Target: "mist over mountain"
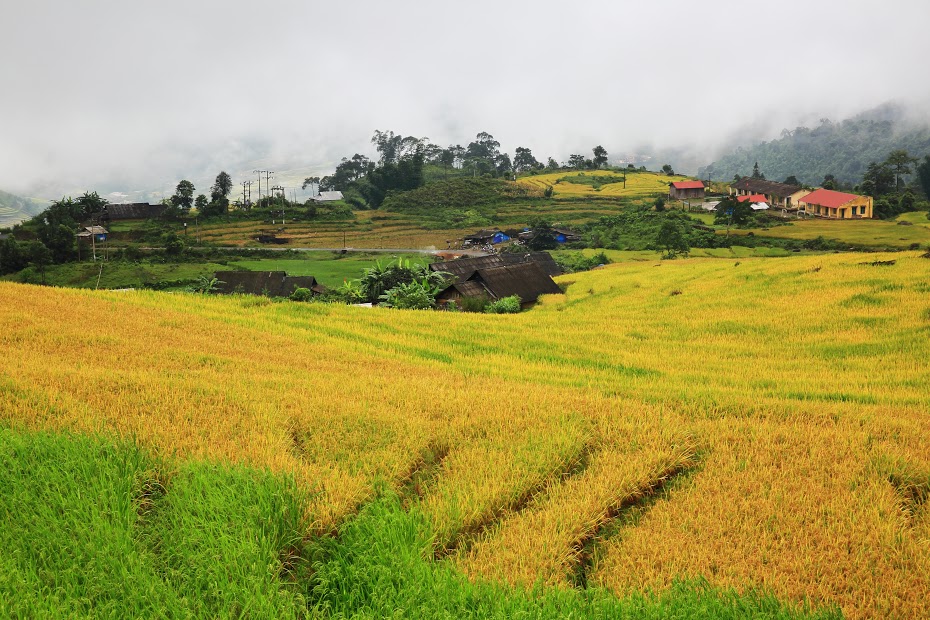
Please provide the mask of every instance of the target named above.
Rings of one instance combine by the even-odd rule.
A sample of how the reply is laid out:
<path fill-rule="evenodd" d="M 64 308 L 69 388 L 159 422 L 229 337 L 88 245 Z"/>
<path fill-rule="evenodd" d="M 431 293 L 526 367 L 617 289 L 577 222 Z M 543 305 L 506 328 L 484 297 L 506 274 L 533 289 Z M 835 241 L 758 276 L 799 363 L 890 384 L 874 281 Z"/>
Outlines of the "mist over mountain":
<path fill-rule="evenodd" d="M 887 103 L 838 122 L 822 117 L 814 126 L 797 126 L 792 129 L 783 129 L 779 138 L 737 148 L 697 171 L 701 178 L 729 181 L 736 175 L 749 176 L 756 162 L 768 179 L 780 181 L 792 175 L 803 183 L 813 186 L 819 185 L 827 174 L 831 174 L 842 183 L 853 185 L 859 182 L 869 163 L 883 161 L 893 149 L 906 149 L 912 156 L 921 157 L 930 153 L 930 124 L 922 110 L 897 103 Z"/>

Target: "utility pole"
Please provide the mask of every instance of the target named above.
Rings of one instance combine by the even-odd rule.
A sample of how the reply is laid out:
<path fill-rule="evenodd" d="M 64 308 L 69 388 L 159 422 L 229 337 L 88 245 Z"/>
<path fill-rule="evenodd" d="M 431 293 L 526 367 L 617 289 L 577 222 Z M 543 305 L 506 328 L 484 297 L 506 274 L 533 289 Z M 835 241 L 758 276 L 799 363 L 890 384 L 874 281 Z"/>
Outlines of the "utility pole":
<path fill-rule="evenodd" d="M 266 188 L 270 197 L 270 190 L 268 190 L 268 179 L 273 173 L 273 171 L 256 169 L 257 170 L 253 170 L 253 173 L 258 173 L 258 200 L 260 203 L 261 197 L 261 180 L 263 173 L 266 178 Z"/>
<path fill-rule="evenodd" d="M 272 186 L 271 191 L 280 191 L 280 197 L 283 198 L 281 211 L 282 217 L 282 225 L 286 224 L 285 223 L 285 203 L 286 205 L 285 188 L 282 186 L 277 185 L 273 187 Z"/>
<path fill-rule="evenodd" d="M 253 181 L 252 180 L 240 182 L 243 187 L 243 204 L 244 208 L 249 208 L 251 203 L 250 196 L 250 192 Z"/>

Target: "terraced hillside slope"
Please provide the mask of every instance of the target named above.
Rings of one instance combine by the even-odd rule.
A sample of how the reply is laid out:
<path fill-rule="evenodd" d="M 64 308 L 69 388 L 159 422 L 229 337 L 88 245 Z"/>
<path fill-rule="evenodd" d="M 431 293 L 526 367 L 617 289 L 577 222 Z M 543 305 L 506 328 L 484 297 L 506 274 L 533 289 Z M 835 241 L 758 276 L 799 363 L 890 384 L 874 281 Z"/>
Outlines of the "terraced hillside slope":
<path fill-rule="evenodd" d="M 690 617 L 778 616 L 836 607 L 847 617 L 925 617 L 930 590 L 930 391 L 930 260 L 913 253 L 629 262 L 559 278 L 568 295 L 547 297 L 531 311 L 509 316 L 390 310 L 147 292 L 93 292 L 0 283 L 0 456 L 0 523 L 0 612 L 34 614 L 50 606 L 80 614 L 139 614 L 153 601 L 182 615 L 382 615 L 639 617 L 674 612 Z M 83 543 L 97 536 L 111 542 L 102 550 Z M 138 584 L 122 595 L 105 584 Z"/>

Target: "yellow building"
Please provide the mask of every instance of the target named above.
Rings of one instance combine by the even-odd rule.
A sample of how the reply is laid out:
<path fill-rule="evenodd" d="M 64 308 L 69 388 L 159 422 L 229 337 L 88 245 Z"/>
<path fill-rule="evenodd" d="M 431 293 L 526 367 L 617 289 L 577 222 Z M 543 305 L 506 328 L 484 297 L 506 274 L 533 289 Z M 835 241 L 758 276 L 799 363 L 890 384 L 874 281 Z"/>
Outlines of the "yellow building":
<path fill-rule="evenodd" d="M 861 219 L 873 217 L 873 199 L 869 196 L 863 196 L 823 189 L 818 189 L 799 199 L 799 212 L 818 217 L 834 219 Z"/>

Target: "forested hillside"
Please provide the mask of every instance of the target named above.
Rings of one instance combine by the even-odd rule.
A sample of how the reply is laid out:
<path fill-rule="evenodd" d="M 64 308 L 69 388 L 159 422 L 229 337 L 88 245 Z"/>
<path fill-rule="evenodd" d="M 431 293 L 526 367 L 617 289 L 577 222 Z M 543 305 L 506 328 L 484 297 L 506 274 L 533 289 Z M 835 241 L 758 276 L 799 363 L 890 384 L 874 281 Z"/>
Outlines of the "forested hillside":
<path fill-rule="evenodd" d="M 832 174 L 840 183 L 854 185 L 860 182 L 869 163 L 883 161 L 892 150 L 903 149 L 913 156 L 919 158 L 930 153 L 930 127 L 917 125 L 905 120 L 903 109 L 895 106 L 885 106 L 837 123 L 824 119 L 816 128 L 798 127 L 792 130 L 784 129 L 781 138 L 746 148 L 741 147 L 699 171 L 700 177 L 718 180 L 730 180 L 736 175 L 745 176 L 751 175 L 755 162 L 768 179 L 781 181 L 792 175 L 804 184 L 819 185 L 826 175 Z"/>

